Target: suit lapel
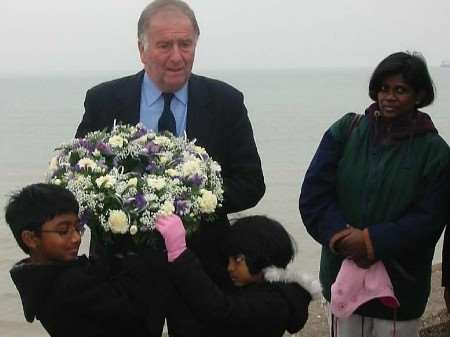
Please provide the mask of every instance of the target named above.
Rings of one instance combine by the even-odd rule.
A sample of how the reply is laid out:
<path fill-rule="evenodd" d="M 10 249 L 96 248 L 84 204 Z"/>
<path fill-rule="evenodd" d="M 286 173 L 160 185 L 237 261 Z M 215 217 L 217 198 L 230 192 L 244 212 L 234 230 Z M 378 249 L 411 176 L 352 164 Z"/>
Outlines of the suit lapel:
<path fill-rule="evenodd" d="M 129 80 L 122 83 L 123 87 L 118 90 L 118 100 L 119 104 L 118 111 L 118 120 L 124 123 L 133 125 L 137 124 L 140 120 L 140 112 L 141 90 L 144 73 L 144 69 L 138 73 L 130 77 Z"/>
<path fill-rule="evenodd" d="M 189 140 L 197 139 L 197 144 L 203 146 L 210 144 L 210 136 L 212 129 L 213 115 L 210 102 L 210 94 L 204 78 L 192 74 L 189 81 L 188 88 L 187 130 L 186 129 L 187 135 Z"/>

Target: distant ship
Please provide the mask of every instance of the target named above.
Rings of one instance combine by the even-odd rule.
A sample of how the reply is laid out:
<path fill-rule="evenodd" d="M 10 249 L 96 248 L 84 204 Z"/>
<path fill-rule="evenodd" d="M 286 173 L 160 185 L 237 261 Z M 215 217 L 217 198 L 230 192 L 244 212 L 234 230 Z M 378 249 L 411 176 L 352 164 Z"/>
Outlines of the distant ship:
<path fill-rule="evenodd" d="M 440 67 L 450 67 L 450 60 L 446 59 L 448 60 L 443 60 L 441 63 Z"/>

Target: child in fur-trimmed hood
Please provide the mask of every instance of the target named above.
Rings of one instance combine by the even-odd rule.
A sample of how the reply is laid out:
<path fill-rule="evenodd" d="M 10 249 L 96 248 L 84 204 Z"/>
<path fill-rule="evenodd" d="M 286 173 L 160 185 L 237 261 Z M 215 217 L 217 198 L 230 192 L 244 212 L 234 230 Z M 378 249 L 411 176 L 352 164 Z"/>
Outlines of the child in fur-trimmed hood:
<path fill-rule="evenodd" d="M 238 220 L 232 225 L 226 241 L 229 275 L 236 288 L 233 293 L 225 293 L 215 285 L 204 271 L 194 254 L 186 248 L 184 226 L 177 216 L 159 217 L 156 226 L 164 238 L 167 250 L 170 274 L 175 285 L 184 301 L 202 326 L 201 336 L 256 336 L 278 337 L 283 335 L 286 330 L 291 333 L 298 332 L 307 321 L 309 304 L 313 296 L 320 294 L 320 285 L 310 277 L 286 268 L 295 255 L 295 248 L 290 236 L 279 222 L 264 216 L 250 216 Z"/>

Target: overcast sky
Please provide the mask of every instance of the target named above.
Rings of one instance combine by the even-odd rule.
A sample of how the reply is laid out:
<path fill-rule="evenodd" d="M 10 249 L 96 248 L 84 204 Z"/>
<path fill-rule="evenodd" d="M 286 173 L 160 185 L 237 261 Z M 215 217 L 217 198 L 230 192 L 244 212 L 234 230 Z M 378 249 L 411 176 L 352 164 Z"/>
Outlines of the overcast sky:
<path fill-rule="evenodd" d="M 276 68 L 356 66 L 373 66 L 390 53 L 400 50 L 417 50 L 422 52 L 430 65 L 439 65 L 443 59 L 450 59 L 450 0 L 331 0 L 327 1 L 277 0 L 192 0 L 187 1 L 195 11 L 201 30 L 194 70 L 241 68 Z M 141 67 L 137 52 L 136 25 L 139 14 L 148 1 L 140 0 L 43 0 L 35 1 L 13 0 L 0 0 L 0 35 L 1 51 L 0 73 L 23 72 L 47 72 L 134 71 Z"/>

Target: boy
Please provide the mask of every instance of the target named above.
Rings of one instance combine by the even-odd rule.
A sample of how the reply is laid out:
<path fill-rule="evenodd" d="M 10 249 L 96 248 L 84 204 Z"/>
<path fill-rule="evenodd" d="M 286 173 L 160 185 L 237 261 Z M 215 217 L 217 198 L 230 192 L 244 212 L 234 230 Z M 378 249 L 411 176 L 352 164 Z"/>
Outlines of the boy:
<path fill-rule="evenodd" d="M 186 248 L 184 227 L 180 219 L 176 216 L 158 218 L 156 228 L 164 238 L 166 246 L 170 273 L 175 286 L 198 320 L 205 327 L 202 336 L 254 336 L 281 337 L 287 329 L 291 334 L 299 331 L 304 325 L 308 317 L 308 308 L 312 294 L 320 294 L 320 286 L 304 276 L 285 269 L 294 256 L 295 250 L 290 237 L 280 223 L 263 216 L 253 216 L 242 218 L 233 224 L 227 237 L 227 252 L 229 257 L 228 270 L 230 277 L 236 288 L 233 294 L 225 294 L 211 280 L 204 271 L 193 253 Z"/>
<path fill-rule="evenodd" d="M 25 317 L 28 322 L 38 319 L 52 337 L 91 336 L 160 336 L 163 328 L 161 279 L 154 277 L 148 272 L 150 268 L 149 263 L 134 255 L 126 256 L 122 259 L 110 259 L 116 267 L 112 273 L 111 263 L 101 265 L 83 256 L 77 256 L 84 228 L 78 217 L 79 205 L 71 192 L 59 186 L 48 184 L 33 184 L 24 188 L 10 198 L 5 211 L 5 217 L 19 246 L 29 257 L 17 263 L 9 272 L 21 296 Z"/>

